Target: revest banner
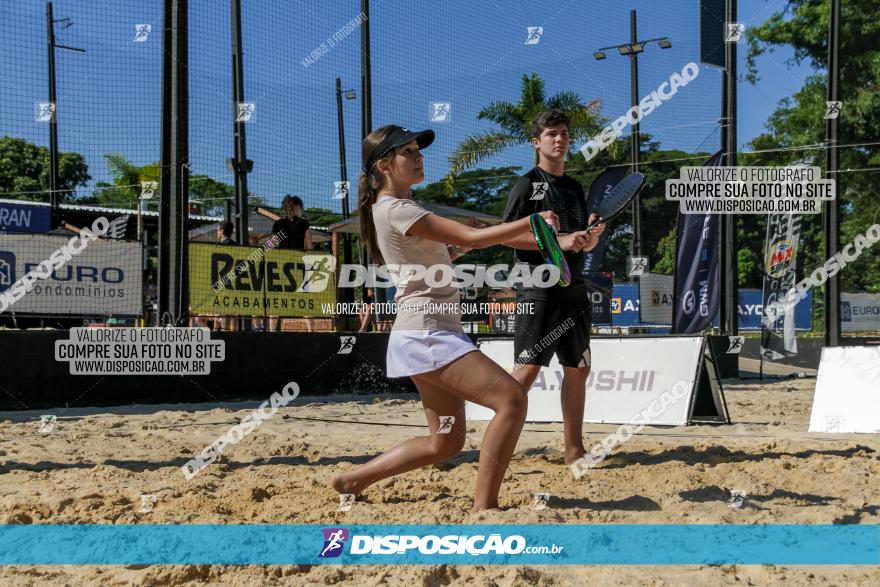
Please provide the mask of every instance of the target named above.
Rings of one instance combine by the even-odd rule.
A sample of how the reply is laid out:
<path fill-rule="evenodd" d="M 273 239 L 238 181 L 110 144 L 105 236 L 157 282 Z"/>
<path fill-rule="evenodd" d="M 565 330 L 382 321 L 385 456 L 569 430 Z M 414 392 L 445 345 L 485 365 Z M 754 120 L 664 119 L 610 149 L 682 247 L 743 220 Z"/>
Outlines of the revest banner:
<path fill-rule="evenodd" d="M 336 301 L 334 272 L 335 260 L 331 254 L 316 254 L 310 251 L 287 250 L 190 242 L 189 251 L 191 308 L 194 313 L 235 316 L 245 315 L 291 317 L 314 317 L 331 316 Z"/>
<path fill-rule="evenodd" d="M 648 425 L 683 425 L 687 423 L 688 411 L 702 346 L 702 337 L 663 337 L 659 338 L 617 339 L 595 339 L 591 341 L 592 368 L 586 384 L 584 421 L 595 423 L 638 423 L 633 419 L 652 405 L 662 408 L 661 413 L 647 420 Z M 560 398 L 563 370 L 554 355 L 549 366 L 542 368 L 529 393 L 528 421 L 541 422 L 562 422 Z M 510 373 L 514 369 L 514 346 L 512 340 L 488 340 L 480 342 L 480 350 Z M 466 403 L 466 418 L 489 421 L 494 415 L 493 411 L 475 404 Z M 691 392 L 671 403 L 666 399 L 675 384 L 682 382 Z"/>
<path fill-rule="evenodd" d="M 143 306 L 142 265 L 142 244 L 135 242 L 124 242 L 116 240 L 96 239 L 87 242 L 51 273 L 47 278 L 34 280 L 26 294 L 13 302 L 3 313 L 90 316 L 136 316 L 142 314 Z M 24 233 L 20 234 L 0 234 L 0 292 L 16 290 L 12 286 L 42 263 L 52 258 L 53 254 L 68 246 L 72 239 L 79 241 L 80 237 Z"/>

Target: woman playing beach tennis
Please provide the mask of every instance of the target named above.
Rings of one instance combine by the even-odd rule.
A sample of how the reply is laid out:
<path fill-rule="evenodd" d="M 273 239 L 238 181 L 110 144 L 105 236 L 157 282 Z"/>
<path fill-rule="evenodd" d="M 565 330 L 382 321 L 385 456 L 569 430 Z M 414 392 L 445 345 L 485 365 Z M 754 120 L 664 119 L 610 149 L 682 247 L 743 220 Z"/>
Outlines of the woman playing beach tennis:
<path fill-rule="evenodd" d="M 387 377 L 411 377 L 418 388 L 430 429 L 430 435 L 409 439 L 352 471 L 332 476 L 331 483 L 340 494 L 357 494 L 379 480 L 451 458 L 463 449 L 466 435 L 464 401 L 471 401 L 496 412 L 486 429 L 481 448 L 473 510 L 497 508 L 500 487 L 525 420 L 528 398 L 519 383 L 498 365 L 479 352 L 460 327 L 459 290 L 450 280 L 442 281 L 442 273 L 452 274 L 438 269 L 435 275 L 414 268 L 452 268 L 447 244 L 467 249 L 488 247 L 523 237 L 531 232 L 529 218 L 488 228 L 476 228 L 430 213 L 410 198 L 411 186 L 424 181 L 422 150 L 434 141 L 434 131 L 413 132 L 393 124 L 378 129 L 366 137 L 362 147 L 363 167 L 359 182 L 359 207 L 361 236 L 375 262 L 387 265 L 396 285 L 397 316 L 390 335 L 387 356 Z M 559 222 L 552 211 L 540 215 L 551 224 Z"/>

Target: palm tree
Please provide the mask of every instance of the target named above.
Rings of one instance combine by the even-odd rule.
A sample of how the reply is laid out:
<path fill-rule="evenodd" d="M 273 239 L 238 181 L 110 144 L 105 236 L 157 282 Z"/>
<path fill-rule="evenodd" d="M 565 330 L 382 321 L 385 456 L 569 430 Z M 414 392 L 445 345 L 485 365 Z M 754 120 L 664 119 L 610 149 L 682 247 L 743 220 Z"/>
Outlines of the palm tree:
<path fill-rule="evenodd" d="M 598 99 L 584 105 L 578 93 L 567 91 L 558 93 L 548 99 L 545 98 L 544 81 L 537 73 L 522 76 L 522 90 L 520 102 L 516 104 L 504 101 L 494 102 L 479 112 L 477 118 L 483 120 L 491 120 L 500 126 L 501 130 L 468 136 L 449 156 L 450 170 L 445 179 L 445 188 L 449 194 L 455 193 L 455 180 L 460 173 L 506 148 L 516 145 L 531 143 L 531 126 L 534 119 L 541 111 L 553 109 L 566 113 L 571 120 L 570 133 L 572 144 L 582 142 L 598 133 L 601 128 L 598 112 L 600 105 Z M 538 156 L 535 150 L 535 165 Z"/>
<path fill-rule="evenodd" d="M 98 203 L 105 205 L 127 207 L 132 208 L 137 205 L 141 190 L 141 181 L 160 181 L 160 166 L 158 162 L 150 163 L 143 166 L 139 166 L 131 162 L 121 155 L 107 152 L 104 156 L 107 162 L 109 172 L 115 183 L 111 184 L 100 182 L 96 185 L 99 189 L 96 195 Z"/>

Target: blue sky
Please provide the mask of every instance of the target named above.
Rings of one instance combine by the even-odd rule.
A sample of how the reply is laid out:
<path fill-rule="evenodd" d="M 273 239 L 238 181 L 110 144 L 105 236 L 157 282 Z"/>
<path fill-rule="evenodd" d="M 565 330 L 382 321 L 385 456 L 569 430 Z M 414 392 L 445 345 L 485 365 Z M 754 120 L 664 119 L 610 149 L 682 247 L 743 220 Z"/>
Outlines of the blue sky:
<path fill-rule="evenodd" d="M 373 55 L 373 127 L 394 122 L 412 128 L 433 128 L 439 137 L 426 153 L 426 181 L 436 181 L 446 173 L 449 153 L 468 135 L 494 129 L 494 125 L 475 119 L 478 111 L 495 100 L 518 101 L 522 74 L 537 72 L 544 78 L 548 95 L 567 90 L 577 92 L 586 101 L 601 99 L 603 116 L 613 120 L 629 106 L 629 60 L 612 53 L 603 62 L 592 59 L 594 49 L 629 40 L 629 10 L 638 10 L 639 38 L 670 36 L 674 47 L 665 51 L 652 44 L 640 58 L 640 95 L 644 95 L 691 61 L 699 61 L 698 1 L 491 1 L 444 0 L 429 2 L 375 0 L 370 8 Z M 306 68 L 301 61 L 360 13 L 358 0 L 328 3 L 242 0 L 246 99 L 256 104 L 254 119 L 247 126 L 248 155 L 255 163 L 248 187 L 277 205 L 284 193 L 302 194 L 308 206 L 337 207 L 331 192 L 339 171 L 334 80 L 339 75 L 345 87 L 357 90 L 357 99 L 344 102 L 350 180 L 359 168 L 360 118 L 359 29 L 339 36 L 332 47 Z M 161 70 L 161 0 L 59 0 L 54 3 L 55 18 L 71 18 L 72 26 L 57 25 L 57 42 L 87 49 L 85 54 L 57 52 L 60 149 L 84 154 L 94 181 L 110 181 L 103 153 L 116 152 L 141 165 L 159 159 Z M 231 184 L 224 160 L 232 155 L 229 1 L 225 0 L 190 0 L 190 148 L 194 171 Z M 45 4 L 40 0 L 0 2 L 0 134 L 26 138 L 40 145 L 48 145 L 48 126 L 34 122 L 34 103 L 46 99 Z M 701 65 L 700 76 L 642 122 L 642 128 L 668 149 L 711 150 L 717 147 L 721 75 L 715 68 Z M 739 84 L 739 147 L 759 133 L 779 99 L 792 95 L 813 71 L 809 66 L 788 68 L 789 49 L 781 49 L 759 58 L 760 84 Z M 739 0 L 739 20 L 749 26 L 759 24 L 785 5 L 785 1 Z M 530 148 L 515 147 L 484 162 L 481 166 L 531 165 Z M 430 122 L 430 103 L 450 102 L 452 115 L 447 123 Z M 135 23 L 154 27 L 146 43 L 133 43 Z M 538 44 L 525 44 L 528 26 L 545 28 Z M 739 70 L 745 73 L 745 45 L 740 44 Z"/>

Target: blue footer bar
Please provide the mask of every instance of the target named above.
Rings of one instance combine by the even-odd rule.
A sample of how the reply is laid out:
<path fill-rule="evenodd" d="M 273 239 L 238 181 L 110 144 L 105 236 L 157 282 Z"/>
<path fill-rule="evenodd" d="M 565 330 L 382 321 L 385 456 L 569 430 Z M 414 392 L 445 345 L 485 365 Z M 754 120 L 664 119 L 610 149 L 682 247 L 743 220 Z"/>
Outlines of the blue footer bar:
<path fill-rule="evenodd" d="M 622 525 L 114 525 L 0 525 L 0 564 L 529 564 L 787 564 L 880 565 L 880 525 Z"/>

